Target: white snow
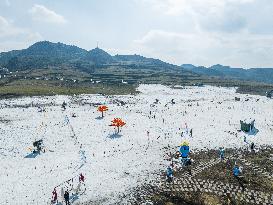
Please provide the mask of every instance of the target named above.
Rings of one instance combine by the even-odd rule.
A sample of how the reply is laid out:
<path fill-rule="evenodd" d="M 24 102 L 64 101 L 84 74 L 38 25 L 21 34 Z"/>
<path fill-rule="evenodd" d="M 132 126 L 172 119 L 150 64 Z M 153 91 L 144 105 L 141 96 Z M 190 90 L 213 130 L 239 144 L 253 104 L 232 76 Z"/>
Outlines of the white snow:
<path fill-rule="evenodd" d="M 0 204 L 49 204 L 53 188 L 60 185 L 57 189 L 59 196 L 61 187 L 66 188 L 63 182 L 73 177 L 77 180 L 79 174 L 83 173 L 86 178 L 86 192 L 74 203 L 80 203 L 88 201 L 100 201 L 100 204 L 109 204 L 118 202 L 122 194 L 128 194 L 132 188 L 149 180 L 156 180 L 160 171 L 164 170 L 169 163 L 166 159 L 165 153 L 174 149 L 182 142 L 181 134 L 187 124 L 189 129 L 193 128 L 193 138 L 188 137 L 191 149 L 196 150 L 224 147 L 239 147 L 246 146 L 243 139 L 245 134 L 237 132 L 240 128 L 240 120 L 250 118 L 255 119 L 255 127 L 260 131 L 254 136 L 247 136 L 249 142 L 254 142 L 257 146 L 264 145 L 273 145 L 273 101 L 265 97 L 237 94 L 235 88 L 226 88 L 206 86 L 202 87 L 178 87 L 174 89 L 161 85 L 140 85 L 138 89 L 141 93 L 135 96 L 106 96 L 98 95 L 31 97 L 0 101 L 0 165 Z M 23 158 L 30 153 L 29 149 L 34 141 L 42 138 L 46 147 L 46 152 L 34 158 Z M 120 117 L 127 123 L 122 129 L 119 137 L 112 136 L 115 129 L 109 125 L 114 117 Z M 100 114 L 92 104 L 105 103 L 109 108 L 103 119 L 99 118 Z M 68 104 L 67 109 L 62 112 L 61 105 L 65 100 Z M 38 106 L 45 107 L 46 112 L 38 112 Z M 241 98 L 241 102 L 235 102 L 235 96 Z M 126 106 L 119 106 L 120 101 L 126 102 Z M 69 118 L 70 124 L 65 121 L 66 114 Z M 160 100 L 158 104 L 154 104 L 156 98 Z M 72 113 L 76 114 L 76 118 L 71 117 Z M 173 98 L 176 104 L 170 104 Z M 74 132 L 76 137 L 72 138 Z M 77 183 L 73 182 L 75 188 Z"/>

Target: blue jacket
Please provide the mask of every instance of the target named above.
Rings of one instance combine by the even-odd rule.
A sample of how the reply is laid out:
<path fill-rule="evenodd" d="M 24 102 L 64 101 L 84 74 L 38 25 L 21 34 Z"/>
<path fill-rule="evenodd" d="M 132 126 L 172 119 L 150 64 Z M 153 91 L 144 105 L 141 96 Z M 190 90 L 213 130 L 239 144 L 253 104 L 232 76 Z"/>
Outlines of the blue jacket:
<path fill-rule="evenodd" d="M 240 172 L 239 167 L 234 167 L 233 170 L 233 175 L 235 176 L 239 176 Z"/>
<path fill-rule="evenodd" d="M 223 157 L 224 157 L 224 149 L 220 149 L 219 152 L 220 156 Z"/>
<path fill-rule="evenodd" d="M 173 176 L 173 172 L 172 168 L 168 167 L 167 170 L 167 176 L 169 177 Z"/>

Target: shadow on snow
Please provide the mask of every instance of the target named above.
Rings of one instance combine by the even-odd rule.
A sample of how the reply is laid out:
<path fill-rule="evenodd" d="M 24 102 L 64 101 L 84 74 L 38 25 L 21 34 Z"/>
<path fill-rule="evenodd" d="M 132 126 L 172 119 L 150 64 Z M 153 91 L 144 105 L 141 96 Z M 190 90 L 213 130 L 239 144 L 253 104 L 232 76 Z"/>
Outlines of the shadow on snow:
<path fill-rule="evenodd" d="M 108 135 L 108 138 L 113 139 L 119 138 L 123 135 L 120 135 L 119 133 L 116 133 Z"/>
<path fill-rule="evenodd" d="M 24 157 L 25 158 L 35 158 L 40 154 L 37 152 L 33 152 L 35 153 L 31 153 Z"/>

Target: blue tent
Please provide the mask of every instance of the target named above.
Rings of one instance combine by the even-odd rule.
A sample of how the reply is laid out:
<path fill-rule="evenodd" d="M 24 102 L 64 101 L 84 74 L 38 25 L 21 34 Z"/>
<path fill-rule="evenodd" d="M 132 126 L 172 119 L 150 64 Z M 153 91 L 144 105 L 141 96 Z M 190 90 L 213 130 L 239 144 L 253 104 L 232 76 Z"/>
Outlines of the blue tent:
<path fill-rule="evenodd" d="M 182 145 L 180 148 L 181 157 L 183 158 L 187 158 L 189 154 L 190 150 L 188 145 Z"/>

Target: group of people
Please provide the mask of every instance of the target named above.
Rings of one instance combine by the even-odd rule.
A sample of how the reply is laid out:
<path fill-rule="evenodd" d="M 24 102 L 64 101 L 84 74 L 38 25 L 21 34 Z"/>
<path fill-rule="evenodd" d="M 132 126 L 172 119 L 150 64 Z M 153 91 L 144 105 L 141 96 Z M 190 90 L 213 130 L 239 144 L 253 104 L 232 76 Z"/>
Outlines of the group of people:
<path fill-rule="evenodd" d="M 193 161 L 189 156 L 190 150 L 188 142 L 184 141 L 180 146 L 179 151 L 177 151 L 177 155 L 178 155 L 181 161 L 181 166 L 186 170 L 188 170 L 189 174 L 192 175 L 190 165 L 191 165 Z M 243 172 L 243 168 L 237 165 L 235 161 L 235 164 L 232 170 L 232 174 L 239 184 L 243 189 L 244 191 L 244 183 Z M 172 164 L 168 166 L 166 172 L 166 181 L 170 183 L 173 182 L 174 174 L 173 164 Z M 225 151 L 224 147 L 220 147 L 218 152 L 220 160 L 223 161 L 224 161 L 225 157 Z M 254 143 L 252 143 L 251 146 L 251 150 L 255 149 L 254 148 Z"/>
<path fill-rule="evenodd" d="M 232 170 L 232 174 L 244 191 L 244 182 L 243 171 L 243 167 L 239 166 L 235 161 L 235 164 Z M 224 160 L 225 156 L 225 151 L 223 147 L 220 147 L 219 150 L 219 156 L 222 162 Z M 254 152 L 254 143 L 251 143 L 251 152 Z"/>
<path fill-rule="evenodd" d="M 62 187 L 61 192 L 61 198 L 65 201 L 65 205 L 70 205 L 70 195 L 68 190 L 67 190 L 64 192 Z M 55 187 L 52 193 L 51 204 L 58 204 L 58 196 L 57 192 L 56 187 Z M 81 173 L 80 172 L 79 179 L 79 184 L 84 183 L 85 179 L 84 175 Z"/>
<path fill-rule="evenodd" d="M 179 152 L 178 150 L 177 153 L 176 153 L 179 159 L 180 159 L 181 165 L 190 175 L 192 175 L 191 170 L 191 168 L 190 168 L 193 161 L 189 156 L 190 151 L 189 144 L 188 142 L 184 141 L 180 146 Z M 173 180 L 174 175 L 173 168 L 173 164 L 172 164 L 167 167 L 166 175 L 167 179 L 167 182 L 171 183 Z"/>
<path fill-rule="evenodd" d="M 55 187 L 52 193 L 52 198 L 51 203 L 54 204 L 58 203 L 58 195 Z M 70 205 L 69 199 L 70 201 L 70 199 L 68 190 L 66 190 L 63 195 L 64 201 L 65 201 L 65 205 Z"/>

